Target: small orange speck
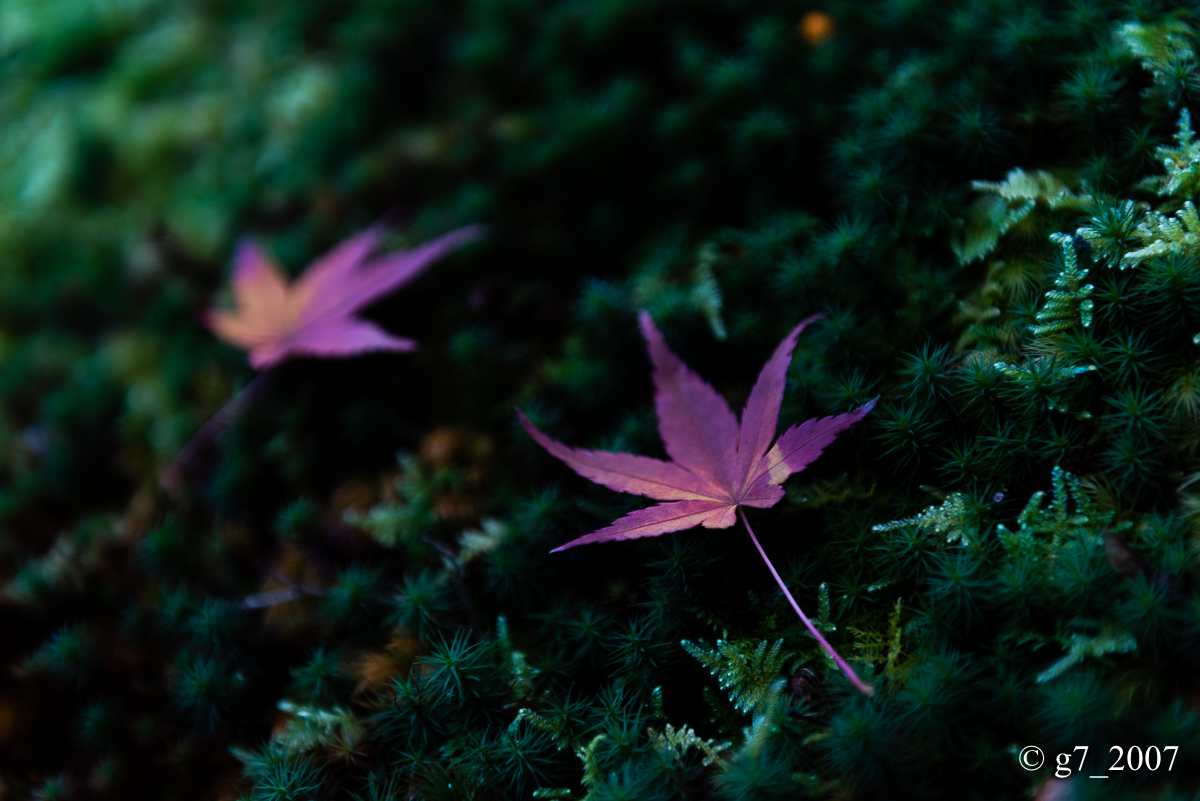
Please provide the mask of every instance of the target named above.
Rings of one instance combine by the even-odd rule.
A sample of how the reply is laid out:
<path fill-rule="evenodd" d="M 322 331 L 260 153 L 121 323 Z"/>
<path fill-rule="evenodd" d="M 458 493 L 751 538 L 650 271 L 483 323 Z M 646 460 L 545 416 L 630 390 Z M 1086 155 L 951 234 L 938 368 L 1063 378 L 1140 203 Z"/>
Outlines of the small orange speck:
<path fill-rule="evenodd" d="M 420 457 L 427 463 L 435 467 L 444 467 L 450 463 L 461 449 L 462 439 L 458 432 L 448 428 L 439 428 L 426 436 L 423 440 L 420 447 Z"/>
<path fill-rule="evenodd" d="M 826 13 L 818 11 L 810 11 L 801 18 L 797 26 L 800 39 L 811 46 L 819 46 L 832 37 L 836 28 L 836 23 L 832 16 Z"/>

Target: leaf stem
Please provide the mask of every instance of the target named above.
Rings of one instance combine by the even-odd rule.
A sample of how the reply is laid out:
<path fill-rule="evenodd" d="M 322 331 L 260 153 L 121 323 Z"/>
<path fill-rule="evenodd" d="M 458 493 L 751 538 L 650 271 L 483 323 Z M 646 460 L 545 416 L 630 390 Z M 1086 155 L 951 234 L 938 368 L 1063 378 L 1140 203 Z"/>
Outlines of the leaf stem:
<path fill-rule="evenodd" d="M 272 382 L 273 374 L 269 368 L 261 371 L 200 428 L 178 453 L 171 463 L 160 475 L 159 479 L 161 487 L 173 493 L 181 486 L 188 474 L 212 447 L 219 436 L 229 425 L 264 394 Z"/>
<path fill-rule="evenodd" d="M 870 696 L 874 695 L 874 688 L 864 683 L 849 665 L 832 647 L 802 610 L 784 583 L 756 537 L 743 510 L 739 505 L 738 512 L 752 541 L 760 554 L 778 585 L 796 613 L 824 650 L 828 653 L 843 672 L 855 688 L 864 694 Z"/>

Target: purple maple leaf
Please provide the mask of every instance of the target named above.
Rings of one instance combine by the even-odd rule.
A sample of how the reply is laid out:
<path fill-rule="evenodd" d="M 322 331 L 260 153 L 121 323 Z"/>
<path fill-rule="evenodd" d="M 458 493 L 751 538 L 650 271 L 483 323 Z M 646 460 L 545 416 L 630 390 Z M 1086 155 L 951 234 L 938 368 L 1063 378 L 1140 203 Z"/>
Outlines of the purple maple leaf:
<path fill-rule="evenodd" d="M 409 251 L 399 251 L 371 259 L 383 230 L 377 225 L 342 242 L 312 265 L 291 285 L 270 256 L 250 241 L 238 244 L 232 286 L 236 307 L 233 311 L 210 310 L 205 321 L 219 337 L 248 351 L 251 367 L 268 368 L 293 355 L 340 357 L 381 350 L 406 351 L 417 347 L 413 340 L 392 336 L 375 325 L 355 316 L 357 312 L 408 282 L 443 255 L 477 237 L 481 230 L 476 226 L 459 229 Z"/>
<path fill-rule="evenodd" d="M 654 368 L 655 402 L 659 428 L 670 462 L 628 453 L 585 450 L 566 446 L 544 435 L 518 410 L 521 425 L 537 443 L 585 478 L 615 490 L 667 501 L 626 515 L 609 526 L 553 549 L 559 551 L 580 545 L 660 535 L 693 527 L 726 528 L 733 526 L 739 516 L 774 577 L 800 618 L 860 691 L 871 692 L 805 616 L 766 555 L 750 527 L 743 507 L 768 508 L 785 497 L 780 484 L 789 476 L 806 468 L 845 430 L 863 418 L 875 406 L 873 400 L 846 414 L 806 421 L 785 431 L 773 444 L 790 361 L 800 333 L 823 314 L 805 319 L 784 339 L 763 368 L 752 389 L 740 422 L 723 398 L 670 351 L 648 312 L 642 311 L 639 320 Z"/>

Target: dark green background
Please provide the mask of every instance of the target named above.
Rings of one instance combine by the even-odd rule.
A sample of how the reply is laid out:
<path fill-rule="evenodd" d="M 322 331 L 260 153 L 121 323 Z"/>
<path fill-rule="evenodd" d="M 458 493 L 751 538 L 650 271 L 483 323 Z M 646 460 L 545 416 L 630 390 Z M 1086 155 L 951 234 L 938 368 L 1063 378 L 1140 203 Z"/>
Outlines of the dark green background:
<path fill-rule="evenodd" d="M 0 8 L 0 716 L 0 774 L 6 798 L 527 798 L 540 786 L 600 798 L 1022 798 L 1045 775 L 1021 772 L 1010 746 L 1180 745 L 1174 772 L 1114 777 L 1104 797 L 1188 798 L 1200 779 L 1194 544 L 1200 272 L 1189 257 L 1122 270 L 1083 253 L 1095 289 L 1096 323 L 1040 338 L 1027 330 L 1062 264 L 1047 236 L 1101 217 L 1126 251 L 1138 219 L 1113 219 L 1118 197 L 1180 205 L 1140 188 L 1198 89 L 1189 59 L 1157 82 L 1115 31 L 1128 22 L 1191 21 L 1190 4 L 996 0 L 799 3 L 704 0 L 278 0 L 7 0 Z M 568 444 L 660 455 L 647 362 L 634 319 L 646 307 L 680 355 L 738 407 L 771 349 L 804 316 L 828 314 L 800 339 L 780 423 L 843 412 L 879 394 L 879 408 L 787 486 L 788 500 L 751 516 L 764 544 L 808 612 L 827 584 L 834 643 L 880 687 L 875 699 L 858 698 L 814 650 L 739 528 L 547 554 L 640 503 L 576 478 L 519 432 L 513 405 Z M 156 476 L 203 423 L 253 377 L 243 354 L 214 340 L 199 317 L 222 298 L 235 239 L 257 237 L 295 274 L 317 254 L 388 213 L 396 248 L 472 222 L 489 232 L 368 313 L 390 331 L 421 342 L 415 354 L 288 362 L 259 402 L 232 423 L 176 496 L 161 491 Z M 743 716 L 681 643 L 722 637 L 745 651 L 781 638 L 797 658 L 759 681 L 784 678 L 788 711 L 748 747 Z M 1012 167 L 1050 170 L 1092 204 L 1054 212 L 1043 202 L 986 258 L 963 265 L 954 249 L 971 231 L 972 179 L 1001 180 Z M 1055 465 L 1081 478 L 1094 515 L 1048 523 L 1016 557 L 999 540 L 1038 491 L 1050 492 Z M 295 719 L 276 706 L 283 699 L 361 720 L 361 737 L 332 732 L 310 747 L 270 736 Z M 667 722 L 731 745 L 720 766 L 665 756 L 650 743 Z M 1107 631 L 1131 633 L 1136 649 L 1083 660 L 1055 679 L 1036 681 L 1073 641 Z M 963 543 L 925 525 L 872 529 L 942 502 L 938 493 L 961 493 Z M 311 596 L 262 611 L 242 601 L 290 580 Z M 829 41 L 806 43 L 796 25 L 815 9 L 837 23 Z M 493 520 L 491 549 L 465 560 L 459 536 Z M 562 740 L 515 718 L 523 706 L 567 726 Z M 1105 520 L 1146 563 L 1105 552 Z M 563 744 L 595 741 L 596 776 Z M 514 648 L 539 673 L 514 689 Z M 1029 380 L 1007 379 L 993 363 L 1030 364 Z M 879 645 L 897 629 L 903 646 L 890 665 Z M 1049 360 L 1098 369 L 1064 380 Z"/>

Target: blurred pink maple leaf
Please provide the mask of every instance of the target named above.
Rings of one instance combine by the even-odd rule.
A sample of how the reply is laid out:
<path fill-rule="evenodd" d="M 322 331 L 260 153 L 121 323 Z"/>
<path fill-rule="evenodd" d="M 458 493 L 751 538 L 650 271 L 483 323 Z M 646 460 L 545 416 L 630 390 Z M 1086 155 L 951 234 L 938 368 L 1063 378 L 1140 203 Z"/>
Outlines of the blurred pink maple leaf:
<path fill-rule="evenodd" d="M 295 355 L 339 358 L 377 350 L 406 351 L 416 348 L 415 340 L 392 336 L 374 324 L 356 317 L 355 313 L 410 281 L 440 257 L 480 235 L 479 226 L 459 229 L 408 251 L 399 251 L 371 258 L 383 231 L 377 225 L 344 241 L 315 262 L 291 284 L 271 257 L 253 242 L 243 241 L 237 247 L 232 285 L 235 308 L 231 311 L 211 310 L 205 320 L 219 338 L 249 351 L 249 363 L 256 368 L 267 368 Z"/>
<path fill-rule="evenodd" d="M 392 336 L 374 324 L 355 316 L 357 312 L 413 279 L 436 260 L 482 234 L 482 226 L 472 226 L 453 231 L 414 249 L 372 257 L 384 229 L 376 225 L 342 242 L 318 259 L 291 284 L 271 257 L 254 243 L 244 240 L 237 247 L 232 283 L 234 310 L 210 310 L 204 320 L 218 337 L 249 352 L 249 365 L 263 371 L 219 410 L 185 445 L 160 475 L 160 483 L 170 491 L 176 490 L 227 425 L 266 392 L 271 376 L 270 368 L 292 356 L 343 357 L 371 351 L 408 351 L 416 348 L 415 340 Z"/>
<path fill-rule="evenodd" d="M 845 430 L 863 418 L 875 406 L 873 400 L 846 414 L 806 421 L 785 431 L 773 444 L 791 356 L 803 328 L 824 315 L 816 315 L 803 321 L 784 339 L 763 368 L 752 389 L 740 422 L 723 398 L 670 351 L 648 312 L 642 311 L 639 320 L 654 368 L 655 402 L 660 434 L 671 460 L 666 461 L 628 453 L 583 450 L 564 445 L 544 435 L 518 410 L 521 425 L 537 443 L 584 477 L 609 488 L 669 502 L 632 512 L 609 526 L 558 547 L 555 552 L 580 545 L 653 536 L 695 527 L 729 528 L 739 517 L 782 591 L 805 624 L 860 692 L 871 692 L 817 630 L 792 597 L 749 526 L 743 507 L 768 508 L 785 497 L 780 484 L 789 476 L 806 468 Z"/>

